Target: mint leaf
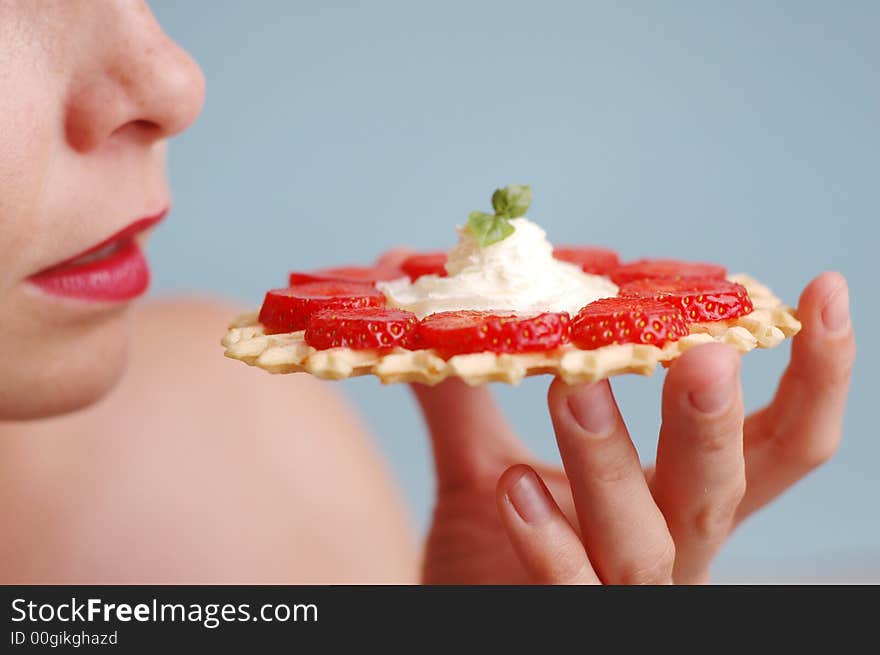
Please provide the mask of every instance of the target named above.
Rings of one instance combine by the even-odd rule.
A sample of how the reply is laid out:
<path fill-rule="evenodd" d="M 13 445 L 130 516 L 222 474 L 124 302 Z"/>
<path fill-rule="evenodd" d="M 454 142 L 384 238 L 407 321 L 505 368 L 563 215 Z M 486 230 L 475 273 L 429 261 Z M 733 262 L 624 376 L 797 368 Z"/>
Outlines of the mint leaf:
<path fill-rule="evenodd" d="M 492 204 L 495 211 L 494 215 L 478 211 L 471 212 L 468 221 L 468 226 L 481 248 L 499 242 L 514 233 L 515 229 L 510 223 L 511 219 L 524 216 L 531 203 L 532 196 L 530 185 L 510 185 L 501 189 L 496 189 L 492 196 Z"/>
<path fill-rule="evenodd" d="M 493 193 L 492 200 L 492 204 L 497 215 L 504 215 L 510 218 L 517 218 L 525 215 L 532 201 L 532 192 L 529 185 L 509 185 L 502 189 L 498 189 Z"/>
<path fill-rule="evenodd" d="M 493 215 L 478 211 L 474 211 L 470 213 L 468 220 L 468 226 L 481 248 L 499 242 L 513 233 L 514 229 L 506 215 Z"/>

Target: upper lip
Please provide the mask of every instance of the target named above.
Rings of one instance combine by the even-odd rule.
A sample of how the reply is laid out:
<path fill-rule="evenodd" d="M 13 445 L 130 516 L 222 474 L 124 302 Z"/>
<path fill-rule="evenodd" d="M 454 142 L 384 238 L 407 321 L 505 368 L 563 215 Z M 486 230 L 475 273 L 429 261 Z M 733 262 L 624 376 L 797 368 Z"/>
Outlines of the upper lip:
<path fill-rule="evenodd" d="M 81 252 L 62 261 L 51 265 L 33 275 L 38 275 L 63 268 L 76 261 L 89 255 L 97 252 L 115 243 L 121 243 L 131 239 L 152 227 L 164 219 L 168 212 L 167 208 L 156 214 L 138 219 L 105 239 Z"/>

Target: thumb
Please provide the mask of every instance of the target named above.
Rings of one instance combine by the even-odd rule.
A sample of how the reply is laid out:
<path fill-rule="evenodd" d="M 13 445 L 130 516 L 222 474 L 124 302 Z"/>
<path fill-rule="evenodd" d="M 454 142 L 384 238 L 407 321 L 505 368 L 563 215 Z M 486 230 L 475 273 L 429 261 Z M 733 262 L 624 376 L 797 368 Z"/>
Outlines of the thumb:
<path fill-rule="evenodd" d="M 528 460 L 528 451 L 512 431 L 487 386 L 471 387 L 459 379 L 447 379 L 433 387 L 417 383 L 410 385 L 421 409 L 431 438 L 438 490 L 473 485 L 488 479 L 493 488 L 499 475 L 512 464 Z"/>

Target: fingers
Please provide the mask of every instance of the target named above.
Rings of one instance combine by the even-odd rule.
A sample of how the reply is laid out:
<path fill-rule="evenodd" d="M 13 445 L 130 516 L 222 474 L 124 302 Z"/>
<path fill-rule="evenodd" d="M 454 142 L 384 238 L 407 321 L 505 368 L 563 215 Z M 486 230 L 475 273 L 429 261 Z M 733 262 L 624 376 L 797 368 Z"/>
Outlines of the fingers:
<path fill-rule="evenodd" d="M 747 491 L 738 513 L 739 520 L 768 502 L 809 472 L 831 457 L 840 442 L 845 405 L 855 353 L 855 341 L 849 313 L 849 295 L 845 278 L 840 273 L 828 272 L 813 280 L 804 291 L 799 302 L 798 313 L 804 329 L 794 338 L 790 363 L 783 376 L 773 402 L 766 408 L 748 419 L 745 425 L 745 442 Z"/>
<path fill-rule="evenodd" d="M 564 466 L 570 483 L 584 545 L 596 572 L 603 582 L 614 584 L 665 584 L 671 582 L 674 557 L 674 545 L 663 518 L 650 493 L 635 449 L 626 430 L 607 381 L 588 385 L 568 386 L 557 378 L 551 386 L 548 397 L 551 416 Z"/>
<path fill-rule="evenodd" d="M 529 458 L 528 452 L 509 427 L 487 386 L 471 387 L 459 379 L 448 379 L 432 387 L 421 384 L 410 385 L 423 413 L 431 438 L 439 491 L 486 481 L 493 485 L 501 472 L 513 463 Z"/>
<path fill-rule="evenodd" d="M 688 351 L 671 367 L 664 384 L 661 427 L 655 471 L 651 484 L 655 499 L 664 516 L 675 544 L 676 559 L 673 574 L 676 583 L 693 584 L 707 582 L 709 563 L 729 533 L 746 485 L 743 451 L 743 409 L 739 375 L 740 358 L 732 347 L 720 344 L 708 344 Z"/>
<path fill-rule="evenodd" d="M 583 546 L 575 531 L 565 517 L 542 481 L 532 468 L 524 465 L 517 465 L 508 469 L 498 481 L 496 497 L 500 517 L 509 538 L 521 562 L 533 580 L 539 584 L 599 584 L 599 580 L 592 568 Z"/>

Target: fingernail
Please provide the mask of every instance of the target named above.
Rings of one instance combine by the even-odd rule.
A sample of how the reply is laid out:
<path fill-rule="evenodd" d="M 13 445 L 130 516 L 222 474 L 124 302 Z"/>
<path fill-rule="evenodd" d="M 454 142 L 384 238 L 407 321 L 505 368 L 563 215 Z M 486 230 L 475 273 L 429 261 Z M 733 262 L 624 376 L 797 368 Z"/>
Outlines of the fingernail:
<path fill-rule="evenodd" d="M 597 436 L 605 436 L 611 432 L 616 416 L 614 402 L 608 381 L 602 381 L 593 384 L 573 387 L 567 397 L 568 406 L 575 420 L 585 432 Z"/>
<path fill-rule="evenodd" d="M 526 523 L 535 524 L 540 523 L 550 516 L 550 506 L 543 487 L 535 473 L 530 470 L 525 470 L 517 480 L 512 483 L 507 492 L 507 496 L 517 513 Z"/>
<path fill-rule="evenodd" d="M 732 401 L 735 390 L 735 376 L 734 371 L 730 371 L 712 383 L 689 392 L 689 399 L 693 407 L 702 413 L 713 414 L 725 409 Z"/>
<path fill-rule="evenodd" d="M 850 317 L 849 310 L 849 297 L 847 284 L 843 283 L 830 296 L 821 312 L 822 321 L 826 329 L 830 332 L 836 332 L 843 329 L 848 325 Z"/>

